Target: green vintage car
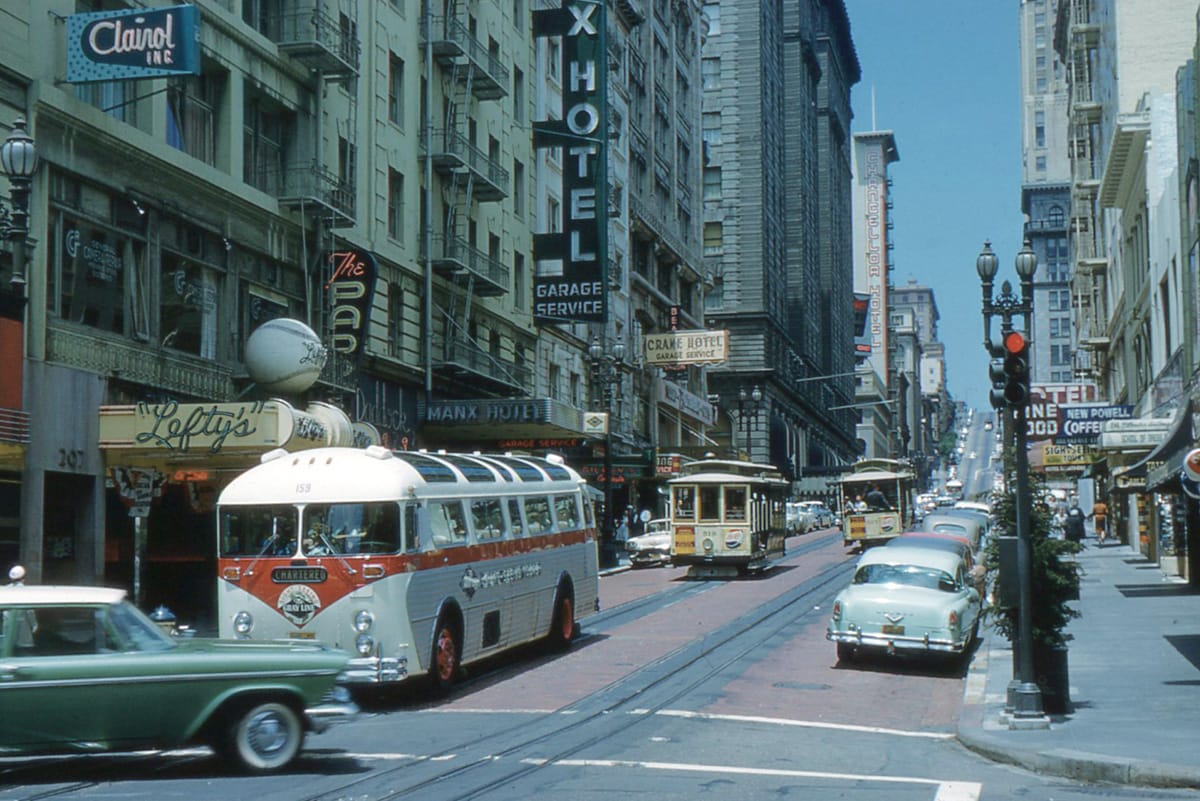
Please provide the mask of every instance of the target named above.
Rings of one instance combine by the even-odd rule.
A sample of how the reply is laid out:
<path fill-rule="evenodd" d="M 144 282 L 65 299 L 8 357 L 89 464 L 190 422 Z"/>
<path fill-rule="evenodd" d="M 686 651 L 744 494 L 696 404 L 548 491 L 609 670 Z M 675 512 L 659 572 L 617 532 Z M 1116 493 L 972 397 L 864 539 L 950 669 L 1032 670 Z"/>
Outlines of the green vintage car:
<path fill-rule="evenodd" d="M 0 756 L 165 749 L 196 743 L 207 745 L 235 767 L 254 774 L 281 769 L 299 753 L 306 731 L 321 731 L 332 722 L 352 716 L 357 710 L 338 679 L 351 654 L 310 643 L 229 641 L 171 636 L 125 599 L 125 592 L 102 587 L 0 586 Z"/>

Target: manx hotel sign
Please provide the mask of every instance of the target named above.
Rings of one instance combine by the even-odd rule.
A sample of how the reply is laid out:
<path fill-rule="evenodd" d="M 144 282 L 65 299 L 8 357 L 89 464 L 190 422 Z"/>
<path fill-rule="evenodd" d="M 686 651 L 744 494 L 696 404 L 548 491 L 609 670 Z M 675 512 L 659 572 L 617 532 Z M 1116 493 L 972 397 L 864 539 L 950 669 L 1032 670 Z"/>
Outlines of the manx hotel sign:
<path fill-rule="evenodd" d="M 199 10 L 193 5 L 178 5 L 169 7 L 132 9 L 75 14 L 67 18 L 67 82 L 73 83 L 146 78 L 186 74 L 200 74 Z"/>
<path fill-rule="evenodd" d="M 533 316 L 538 323 L 602 322 L 607 319 L 605 279 L 607 243 L 607 122 L 605 112 L 606 60 L 604 2 L 565 2 L 560 8 L 533 11 L 534 37 L 562 37 L 563 112 L 560 119 L 534 122 L 534 148 L 563 148 L 562 194 L 565 199 L 561 232 L 534 234 L 534 257 L 539 266 L 535 277 Z"/>

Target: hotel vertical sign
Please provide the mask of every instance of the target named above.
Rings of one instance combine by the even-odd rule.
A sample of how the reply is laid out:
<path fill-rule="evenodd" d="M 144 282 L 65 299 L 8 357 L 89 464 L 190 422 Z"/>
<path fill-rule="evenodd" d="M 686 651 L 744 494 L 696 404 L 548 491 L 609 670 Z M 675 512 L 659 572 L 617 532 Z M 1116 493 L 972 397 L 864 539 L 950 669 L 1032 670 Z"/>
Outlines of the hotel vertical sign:
<path fill-rule="evenodd" d="M 563 148 L 563 218 L 560 232 L 534 234 L 534 258 L 539 264 L 534 281 L 533 315 L 537 323 L 602 322 L 607 319 L 607 195 L 606 30 L 604 2 L 565 1 L 560 8 L 533 11 L 534 37 L 561 37 L 563 100 L 561 119 L 534 122 L 534 148 Z"/>

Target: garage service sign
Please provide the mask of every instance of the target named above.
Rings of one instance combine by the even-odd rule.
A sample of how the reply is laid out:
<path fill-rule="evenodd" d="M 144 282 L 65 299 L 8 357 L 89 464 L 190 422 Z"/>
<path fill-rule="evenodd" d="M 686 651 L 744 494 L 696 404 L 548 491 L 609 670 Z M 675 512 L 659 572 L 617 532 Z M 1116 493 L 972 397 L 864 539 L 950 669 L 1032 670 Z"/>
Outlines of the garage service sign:
<path fill-rule="evenodd" d="M 143 78 L 187 74 L 200 74 L 199 10 L 191 4 L 163 8 L 122 10 L 75 14 L 67 18 L 67 82 L 74 83 Z"/>
<path fill-rule="evenodd" d="M 697 364 L 719 364 L 727 362 L 729 347 L 727 330 L 689 330 L 647 335 L 644 339 L 644 357 L 646 365 L 667 366 Z"/>

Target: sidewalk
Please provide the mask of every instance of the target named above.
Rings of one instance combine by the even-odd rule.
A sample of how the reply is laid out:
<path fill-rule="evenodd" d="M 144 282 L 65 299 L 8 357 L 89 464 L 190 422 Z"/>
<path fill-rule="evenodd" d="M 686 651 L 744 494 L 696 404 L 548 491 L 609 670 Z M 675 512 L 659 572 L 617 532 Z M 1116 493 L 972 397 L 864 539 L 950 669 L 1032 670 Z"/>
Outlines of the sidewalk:
<path fill-rule="evenodd" d="M 1200 787 L 1200 592 L 1177 580 L 1166 579 L 1158 567 L 1124 544 L 1100 548 L 1092 538 L 1077 558 L 1084 570 L 1080 600 L 1075 604 L 1083 615 L 1070 624 L 1069 676 L 1072 711 L 1064 716 L 1050 716 L 1048 728 L 1014 731 L 1001 721 L 1007 686 L 1012 678 L 1012 650 L 1006 639 L 986 629 L 968 676 L 957 738 L 963 745 L 989 758 L 1042 773 L 1081 780 L 1161 787 Z"/>

